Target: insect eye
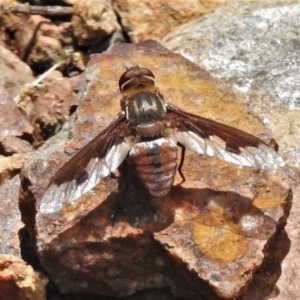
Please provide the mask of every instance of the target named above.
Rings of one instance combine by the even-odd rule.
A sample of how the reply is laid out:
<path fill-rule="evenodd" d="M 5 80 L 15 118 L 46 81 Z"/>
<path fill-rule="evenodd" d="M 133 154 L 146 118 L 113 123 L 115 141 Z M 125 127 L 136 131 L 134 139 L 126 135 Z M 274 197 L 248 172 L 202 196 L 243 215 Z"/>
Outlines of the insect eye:
<path fill-rule="evenodd" d="M 121 76 L 119 80 L 119 88 L 122 93 L 126 91 L 127 89 L 134 88 L 142 86 L 151 85 L 155 85 L 155 77 L 154 75 L 149 69 L 145 68 L 140 68 L 139 66 L 135 66 L 135 67 L 128 68 Z"/>

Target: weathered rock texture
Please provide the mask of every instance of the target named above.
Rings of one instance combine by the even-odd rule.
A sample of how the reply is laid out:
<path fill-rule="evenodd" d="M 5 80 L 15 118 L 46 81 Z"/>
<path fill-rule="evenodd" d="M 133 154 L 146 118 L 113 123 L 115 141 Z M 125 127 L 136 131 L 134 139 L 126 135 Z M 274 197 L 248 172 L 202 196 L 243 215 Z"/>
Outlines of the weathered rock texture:
<path fill-rule="evenodd" d="M 29 141 L 34 128 L 31 125 L 18 109 L 14 101 L 13 97 L 17 95 L 19 89 L 26 83 L 33 79 L 33 75 L 27 65 L 20 61 L 20 59 L 14 54 L 0 45 L 0 125 L 0 183 L 2 183 L 14 176 L 22 166 L 24 161 L 28 159 L 33 149 Z"/>
<path fill-rule="evenodd" d="M 56 213 L 39 212 L 39 208 L 43 201 L 43 193 L 51 177 L 72 154 L 99 133 L 120 110 L 119 105 L 120 94 L 116 84 L 125 66 L 137 65 L 151 69 L 156 76 L 157 85 L 166 100 L 188 111 L 226 123 L 267 139 L 271 137 L 258 117 L 253 115 L 250 108 L 241 103 L 240 96 L 223 87 L 205 71 L 180 56 L 170 52 L 154 41 L 133 45 L 116 45 L 103 54 L 92 56 L 86 74 L 87 82 L 86 91 L 71 122 L 57 135 L 36 152 L 35 158 L 28 162 L 22 172 L 22 184 L 20 204 L 23 220 L 30 235 L 32 247 L 46 272 L 63 293 L 78 293 L 103 294 L 113 296 L 125 296 L 144 289 L 170 287 L 175 295 L 191 299 L 215 299 L 219 297 L 230 298 L 240 296 L 255 277 L 255 275 L 272 251 L 271 245 L 277 234 L 284 226 L 289 211 L 291 196 L 286 170 L 262 172 L 248 168 L 242 168 L 189 152 L 186 156 L 183 171 L 187 180 L 181 185 L 175 186 L 163 201 L 150 201 L 132 173 L 122 166 L 119 173 L 105 179 L 90 192 L 77 199 L 73 204 L 62 203 L 62 209 Z M 179 176 L 175 184 L 182 182 Z M 62 200 L 53 198 L 53 203 Z"/>
<path fill-rule="evenodd" d="M 12 179 L 8 180 L 0 186 L 0 196 L 3 201 L 1 202 L 0 215 L 0 230 L 1 234 L 0 245 L 0 253 L 14 255 L 20 258 L 20 243 L 18 235 L 19 230 L 24 226 L 21 221 L 21 217 L 18 205 L 19 190 L 20 184 L 20 179 L 18 175 L 15 175 Z M 0 161 L 0 165 L 2 165 L 2 161 Z M 18 167 L 21 168 L 21 166 Z"/>
<path fill-rule="evenodd" d="M 162 38 L 173 29 L 186 22 L 211 11 L 216 7 L 227 1 L 225 0 L 208 0 L 201 1 L 195 0 L 181 1 L 176 0 L 171 2 L 167 2 L 159 0 L 146 1 L 130 0 L 113 0 L 113 7 L 120 17 L 121 23 L 125 32 L 130 38 L 132 42 L 136 42 L 148 39 L 160 39 Z"/>
<path fill-rule="evenodd" d="M 273 247 L 275 254 L 285 258 L 281 264 L 275 259 L 264 265 L 265 270 L 260 274 L 268 274 L 274 282 L 278 281 L 272 295 L 272 299 L 297 299 L 300 291 L 298 283 L 300 278 L 298 254 L 300 250 L 299 229 L 299 197 L 300 151 L 299 142 L 300 138 L 299 107 L 299 71 L 300 66 L 299 45 L 299 23 L 300 7 L 298 1 L 266 1 L 246 4 L 240 0 L 217 10 L 213 13 L 188 24 L 175 31 L 164 39 L 164 43 L 168 48 L 180 53 L 209 71 L 212 75 L 221 79 L 229 85 L 244 93 L 243 102 L 259 115 L 268 128 L 272 130 L 280 150 L 290 168 L 289 175 L 293 188 L 294 199 L 286 229 Z M 264 281 L 258 280 L 251 285 L 250 290 L 256 285 L 257 294 L 250 293 L 245 299 L 255 299 L 259 297 L 271 297 L 270 293 L 266 295 L 260 287 L 268 284 L 266 275 Z"/>
<path fill-rule="evenodd" d="M 41 143 L 48 138 L 52 136 L 60 130 L 62 125 L 69 117 L 72 101 L 74 97 L 70 80 L 62 75 L 59 71 L 52 71 L 50 74 L 46 73 L 47 75 L 43 81 L 37 84 L 34 83 L 26 85 L 20 92 L 17 106 L 27 117 L 30 122 L 33 126 L 33 138 L 36 145 Z"/>
<path fill-rule="evenodd" d="M 246 5 L 239 2 L 222 8 L 211 14 L 186 25 L 165 38 L 165 45 L 172 50 L 180 53 L 204 68 L 215 76 L 227 81 L 232 86 L 245 93 L 244 99 L 262 119 L 265 124 L 273 131 L 276 139 L 283 151 L 287 162 L 295 167 L 300 167 L 300 158 L 298 142 L 299 134 L 298 110 L 300 106 L 299 99 L 299 67 L 300 56 L 297 43 L 299 27 L 298 21 L 300 13 L 300 7 L 299 3 L 282 6 L 270 6 L 264 9 L 264 4 Z M 284 114 L 285 118 L 281 118 Z"/>
<path fill-rule="evenodd" d="M 77 37 L 79 45 L 91 45 L 95 44 L 113 33 L 113 32 L 118 31 L 121 29 L 119 24 L 117 20 L 117 17 L 112 7 L 112 4 L 110 0 L 78 0 L 74 5 L 74 13 L 72 17 L 72 22 L 74 35 Z"/>
<path fill-rule="evenodd" d="M 48 280 L 41 274 L 34 271 L 32 267 L 28 265 L 22 260 L 18 258 L 8 255 L 0 254 L 0 299 L 7 300 L 28 300 L 37 299 L 42 300 L 46 299 L 45 286 Z"/>

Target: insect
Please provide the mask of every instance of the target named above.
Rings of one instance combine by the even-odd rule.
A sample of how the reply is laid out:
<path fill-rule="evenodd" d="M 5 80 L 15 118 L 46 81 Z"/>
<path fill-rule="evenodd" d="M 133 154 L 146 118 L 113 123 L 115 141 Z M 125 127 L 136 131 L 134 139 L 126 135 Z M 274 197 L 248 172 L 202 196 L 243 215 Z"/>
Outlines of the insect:
<path fill-rule="evenodd" d="M 44 195 L 44 199 L 41 203 L 40 210 L 46 213 L 54 212 L 60 209 L 63 203 L 70 203 L 91 189 L 98 183 L 117 169 L 125 159 L 130 159 L 141 181 L 152 197 L 163 197 L 168 194 L 173 184 L 176 171 L 180 172 L 184 156 L 183 150 L 181 163 L 177 166 L 178 147 L 187 148 L 197 153 L 216 157 L 231 163 L 267 170 L 284 166 L 284 162 L 278 153 L 257 137 L 242 131 L 214 121 L 189 113 L 165 101 L 155 85 L 155 76 L 149 69 L 136 66 L 127 69 L 119 79 L 119 89 L 122 94 L 121 103 L 121 111 L 106 128 L 69 160 L 56 174 L 52 179 Z M 50 201 L 54 198 L 58 201 Z"/>

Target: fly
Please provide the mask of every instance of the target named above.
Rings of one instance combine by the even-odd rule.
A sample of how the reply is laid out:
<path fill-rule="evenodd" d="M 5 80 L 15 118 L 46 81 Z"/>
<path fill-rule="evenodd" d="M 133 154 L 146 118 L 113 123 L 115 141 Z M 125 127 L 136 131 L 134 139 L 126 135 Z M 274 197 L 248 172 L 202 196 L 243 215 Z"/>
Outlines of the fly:
<path fill-rule="evenodd" d="M 284 166 L 284 162 L 280 155 L 259 138 L 238 129 L 192 114 L 164 101 L 163 97 L 155 86 L 155 76 L 149 69 L 136 66 L 126 70 L 119 79 L 119 89 L 122 94 L 121 103 L 121 111 L 105 129 L 61 167 L 51 181 L 44 195 L 47 201 L 41 202 L 40 212 L 50 213 L 57 211 L 62 207 L 62 203 L 70 203 L 93 188 L 98 183 L 117 169 L 127 157 L 131 160 L 137 174 L 152 197 L 163 197 L 168 194 L 173 184 L 177 170 L 181 173 L 181 168 L 185 147 L 199 154 L 214 156 L 227 162 L 233 163 L 265 170 L 274 169 Z M 177 166 L 178 146 L 183 147 L 181 164 Z M 51 199 L 60 199 L 57 204 L 52 204 Z"/>

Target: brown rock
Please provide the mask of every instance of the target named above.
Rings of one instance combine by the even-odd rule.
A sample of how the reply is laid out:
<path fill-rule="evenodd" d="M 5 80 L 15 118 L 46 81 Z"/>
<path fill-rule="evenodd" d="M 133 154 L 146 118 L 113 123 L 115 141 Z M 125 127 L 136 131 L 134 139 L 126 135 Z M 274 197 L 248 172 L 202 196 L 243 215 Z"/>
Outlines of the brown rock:
<path fill-rule="evenodd" d="M 40 66 L 43 62 L 46 66 L 50 66 L 49 67 L 56 62 L 60 61 L 64 59 L 63 47 L 60 42 L 60 41 L 55 38 L 46 36 L 38 36 L 35 41 L 35 46 L 31 49 L 30 54 L 27 58 L 26 56 L 25 58 L 29 65 L 34 66 L 32 67 Z M 22 45 L 20 49 L 24 49 Z M 24 53 L 25 56 L 28 53 Z"/>
<path fill-rule="evenodd" d="M 270 299 L 275 300 L 296 299 L 299 297 L 300 289 L 298 284 L 300 276 L 300 266 L 298 256 L 299 258 L 300 244 L 299 236 L 300 228 L 299 214 L 300 206 L 300 188 L 299 184 L 300 180 L 300 173 L 299 169 L 294 169 L 293 180 L 294 180 L 293 191 L 293 206 L 292 204 L 290 215 L 287 221 L 286 230 L 285 228 L 288 239 L 288 244 L 286 245 L 282 243 L 278 245 L 278 252 L 286 251 L 287 252 L 286 256 L 279 269 L 279 273 L 280 277 L 276 283 L 275 291 Z"/>
<path fill-rule="evenodd" d="M 31 125 L 17 107 L 11 95 L 16 95 L 19 88 L 33 78 L 31 72 L 26 65 L 21 62 L 14 54 L 0 46 L 0 71 L 3 76 L 3 81 L 0 86 L 0 149 L 0 182 L 2 182 L 16 174 L 16 171 L 22 167 L 24 160 L 28 159 L 28 154 L 33 150 L 29 142 L 33 129 Z M 11 155 L 17 154 L 8 158 L 1 155 Z"/>
<path fill-rule="evenodd" d="M 300 67 L 299 58 L 294 63 L 294 56 L 287 53 L 297 53 L 298 46 L 291 37 L 286 43 L 286 35 L 292 35 L 298 28 L 298 21 L 300 14 L 300 9 L 298 1 L 280 0 L 267 0 L 263 1 L 235 1 L 218 9 L 206 17 L 199 18 L 182 26 L 164 38 L 164 45 L 169 49 L 179 53 L 205 69 L 213 76 L 227 82 L 229 86 L 244 93 L 243 102 L 249 106 L 255 114 L 259 115 L 269 129 L 271 129 L 287 164 L 300 168 L 300 157 L 299 146 L 300 132 L 298 119 L 299 111 L 292 108 L 299 107 L 298 82 L 298 73 L 292 73 Z M 262 28 L 257 27 L 257 15 L 261 16 L 260 23 L 267 26 Z M 278 48 L 273 43 L 275 39 L 282 47 Z M 261 34 L 263 29 L 267 34 Z M 288 24 L 284 21 L 289 18 Z M 293 65 L 292 70 L 288 65 Z M 267 20 L 271 20 L 270 25 Z M 220 31 L 220 27 L 225 29 Z"/>
<path fill-rule="evenodd" d="M 10 255 L 6 255 L 0 254 L 0 299 L 7 300 L 28 300 L 37 299 L 41 300 L 46 299 L 45 287 L 47 280 L 43 275 L 33 270 L 31 266 L 27 265 L 25 262 L 18 258 L 14 257 Z"/>
<path fill-rule="evenodd" d="M 15 154 L 11 156 L 6 157 L 0 155 L 0 183 L 2 183 L 9 179 L 13 176 L 18 173 L 23 166 L 24 162 L 30 158 L 31 154 L 32 153 L 26 154 L 28 153 L 21 153 L 19 154 Z"/>
<path fill-rule="evenodd" d="M 64 22 L 57 25 L 49 19 L 38 15 L 33 15 L 31 16 L 13 13 L 3 15 L 2 23 L 8 35 L 5 43 L 11 50 L 15 52 L 34 69 L 40 71 L 46 70 L 56 62 L 65 60 L 70 57 L 74 50 L 72 46 L 74 41 L 70 22 Z"/>
<path fill-rule="evenodd" d="M 72 19 L 73 31 L 78 40 L 79 45 L 91 45 L 95 44 L 114 32 L 120 30 L 120 27 L 117 21 L 117 18 L 112 8 L 111 1 L 95 0 L 81 0 L 74 3 L 74 13 Z"/>
<path fill-rule="evenodd" d="M 300 264 L 298 259 L 300 250 L 300 222 L 299 218 L 300 204 L 299 176 L 300 170 L 300 133 L 299 110 L 300 106 L 299 97 L 299 75 L 297 71 L 300 67 L 299 45 L 294 39 L 294 33 L 298 32 L 300 12 L 300 6 L 298 1 L 280 0 L 266 0 L 264 1 L 235 1 L 217 10 L 205 18 L 200 18 L 183 26 L 164 38 L 166 47 L 182 54 L 231 86 L 244 92 L 244 101 L 264 122 L 268 128 L 272 131 L 287 165 L 290 167 L 289 174 L 293 192 L 293 201 L 285 230 L 281 232 L 273 243 L 271 257 L 265 260 L 255 281 L 251 285 L 242 299 L 299 299 Z M 257 27 L 258 21 L 261 26 Z"/>
<path fill-rule="evenodd" d="M 111 296 L 125 296 L 144 289 L 170 287 L 175 295 L 191 299 L 203 299 L 232 298 L 240 296 L 252 280 L 270 251 L 271 240 L 284 225 L 291 199 L 287 177 L 285 170 L 262 172 L 248 168 L 242 168 L 211 158 L 207 158 L 187 151 L 183 171 L 187 180 L 182 184 L 174 187 L 164 201 L 150 200 L 132 173 L 120 168 L 120 176 L 108 177 L 95 187 L 92 192 L 87 193 L 71 204 L 64 203 L 63 199 L 50 199 L 52 206 L 61 208 L 52 214 L 41 208 L 44 204 L 42 195 L 51 177 L 66 160 L 77 150 L 99 133 L 120 110 L 118 100 L 120 96 L 117 86 L 118 79 L 124 71 L 124 66 L 138 65 L 149 68 L 156 75 L 157 85 L 166 100 L 188 111 L 223 122 L 255 134 L 267 136 L 266 131 L 261 121 L 252 115 L 250 110 L 240 102 L 239 96 L 224 88 L 203 70 L 180 56 L 167 50 L 155 42 L 151 41 L 135 45 L 121 44 L 113 47 L 105 53 L 92 56 L 86 74 L 88 82 L 86 92 L 70 125 L 70 130 L 66 127 L 38 151 L 35 158 L 27 163 L 22 173 L 22 186 L 20 202 L 22 217 L 30 234 L 32 246 L 41 263 L 53 281 L 63 293 L 78 293 L 103 294 Z M 182 180 L 178 175 L 176 185 Z"/>
<path fill-rule="evenodd" d="M 53 71 L 51 72 L 46 72 L 47 75 L 41 83 L 36 81 L 26 85 L 20 92 L 17 103 L 18 107 L 22 110 L 23 113 L 34 127 L 33 138 L 36 146 L 59 131 L 63 123 L 67 120 L 69 116 L 73 98 L 73 92 L 71 83 L 69 79 L 62 76 L 62 74 L 58 71 Z"/>
<path fill-rule="evenodd" d="M 60 72 L 54 70 L 43 82 L 45 85 L 41 92 L 31 99 L 33 105 L 32 109 L 29 113 L 31 122 L 35 129 L 34 134 L 36 141 L 41 141 L 53 135 L 59 131 L 63 123 L 69 118 L 71 103 L 73 99 L 73 93 L 70 81 L 66 78 L 64 78 Z"/>
<path fill-rule="evenodd" d="M 1 82 L 0 86 L 1 94 L 1 99 L 0 104 L 4 102 L 8 96 L 13 97 L 17 95 L 21 87 L 25 84 L 33 80 L 33 76 L 32 72 L 28 66 L 24 63 L 13 53 L 7 49 L 0 45 L 0 62 Z M 5 93 L 5 96 L 2 94 Z"/>
<path fill-rule="evenodd" d="M 20 257 L 20 243 L 18 235 L 19 230 L 24 226 L 21 221 L 21 217 L 18 204 L 19 193 L 20 183 L 20 177 L 17 175 L 0 186 L 0 197 L 1 201 L 0 210 L 0 230 L 1 234 L 0 245 L 0 253 L 4 254 L 8 254 Z M 2 169 L 3 163 L 3 159 L 4 158 L 0 159 L 0 165 Z M 1 176 L 3 171 L 0 171 Z"/>
<path fill-rule="evenodd" d="M 28 121 L 24 117 L 19 109 L 17 108 L 15 103 L 11 97 L 7 94 L 5 90 L 0 90 L 1 97 L 0 106 L 0 122 L 2 125 L 0 129 L 0 140 L 1 140 L 9 136 L 15 136 L 20 137 L 32 134 L 32 127 Z"/>
<path fill-rule="evenodd" d="M 33 151 L 33 148 L 31 144 L 27 141 L 14 136 L 7 136 L 2 139 L 1 144 L 2 150 L 4 155 L 10 155 L 18 153 L 25 153 L 23 154 L 29 153 Z"/>
<path fill-rule="evenodd" d="M 114 0 L 113 3 L 114 8 L 120 17 L 124 29 L 133 42 L 150 39 L 160 39 L 163 37 L 173 29 L 182 24 L 192 19 L 210 11 L 222 3 L 226 2 L 226 0 L 202 1 L 193 0 L 183 1 L 171 1 L 167 2 L 158 0 L 147 1 L 129 0 L 124 1 L 120 0 Z"/>

